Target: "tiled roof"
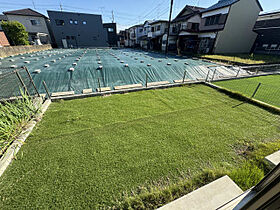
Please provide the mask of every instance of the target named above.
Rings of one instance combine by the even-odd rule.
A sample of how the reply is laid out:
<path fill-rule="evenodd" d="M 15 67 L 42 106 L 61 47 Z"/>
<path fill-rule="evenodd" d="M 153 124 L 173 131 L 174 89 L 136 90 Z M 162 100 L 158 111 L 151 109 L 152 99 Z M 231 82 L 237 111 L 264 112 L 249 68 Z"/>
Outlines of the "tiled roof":
<path fill-rule="evenodd" d="M 241 0 L 219 0 L 219 2 L 204 10 L 201 12 L 206 12 L 222 8 L 229 6 L 230 6 L 235 3 Z M 263 10 L 259 2 L 259 0 L 256 0 L 257 3 L 261 10 Z"/>
<path fill-rule="evenodd" d="M 191 17 L 199 13 L 199 12 L 204 10 L 205 8 L 198 7 L 189 5 L 186 5 L 178 15 L 174 18 L 172 22 L 180 21 L 189 19 Z M 192 10 L 192 13 L 188 14 L 189 15 L 182 16 L 182 14 L 187 10 Z"/>
<path fill-rule="evenodd" d="M 8 15 L 16 15 L 31 16 L 42 17 L 47 18 L 47 17 L 40 13 L 29 8 L 25 8 L 27 9 L 23 9 L 10 11 L 3 12 L 3 14 Z"/>
<path fill-rule="evenodd" d="M 219 2 L 204 10 L 201 12 L 205 12 L 214 10 L 229 6 L 239 1 L 240 0 L 219 0 Z"/>

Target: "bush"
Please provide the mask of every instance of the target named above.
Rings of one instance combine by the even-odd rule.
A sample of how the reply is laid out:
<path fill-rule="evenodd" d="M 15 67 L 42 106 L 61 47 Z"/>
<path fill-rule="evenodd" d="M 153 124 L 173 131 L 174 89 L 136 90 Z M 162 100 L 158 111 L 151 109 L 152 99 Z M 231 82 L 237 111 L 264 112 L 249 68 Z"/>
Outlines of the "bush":
<path fill-rule="evenodd" d="M 25 29 L 24 25 L 17 21 L 8 21 L 6 22 L 2 21 L 1 24 L 2 28 L 7 36 L 7 37 L 12 45 L 29 45 L 28 38 L 28 34 L 26 31 L 26 27 Z"/>
<path fill-rule="evenodd" d="M 259 169 L 255 164 L 251 162 L 247 162 L 241 167 L 233 170 L 229 175 L 232 180 L 244 191 L 249 189 L 254 186 L 263 179 L 264 175 L 264 174 L 263 170 Z"/>

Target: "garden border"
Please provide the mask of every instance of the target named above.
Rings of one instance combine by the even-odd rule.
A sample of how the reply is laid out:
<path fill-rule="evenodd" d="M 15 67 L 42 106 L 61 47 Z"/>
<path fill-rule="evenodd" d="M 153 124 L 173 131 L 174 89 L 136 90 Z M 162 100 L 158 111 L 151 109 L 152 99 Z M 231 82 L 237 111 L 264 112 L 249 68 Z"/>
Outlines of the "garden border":
<path fill-rule="evenodd" d="M 42 119 L 43 115 L 47 110 L 50 104 L 51 104 L 51 100 L 47 100 L 43 103 L 41 112 L 38 117 L 33 119 L 28 123 L 26 127 L 21 133 L 18 138 L 14 141 L 1 158 L 0 161 L 0 178 L 11 163 L 20 149 L 23 144 L 30 134 L 38 122 Z"/>

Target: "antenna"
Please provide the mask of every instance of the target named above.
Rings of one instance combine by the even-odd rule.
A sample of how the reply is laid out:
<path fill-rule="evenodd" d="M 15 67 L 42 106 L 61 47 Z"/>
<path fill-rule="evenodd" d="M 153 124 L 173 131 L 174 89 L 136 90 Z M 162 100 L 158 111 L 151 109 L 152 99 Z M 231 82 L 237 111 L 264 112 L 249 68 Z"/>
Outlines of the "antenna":
<path fill-rule="evenodd" d="M 62 4 L 60 0 L 60 6 L 59 4 L 61 12 L 63 11 Z"/>
<path fill-rule="evenodd" d="M 114 11 L 112 9 L 112 23 L 114 23 Z"/>
<path fill-rule="evenodd" d="M 34 0 L 32 0 L 32 2 L 34 9 L 36 9 L 35 5 Z"/>

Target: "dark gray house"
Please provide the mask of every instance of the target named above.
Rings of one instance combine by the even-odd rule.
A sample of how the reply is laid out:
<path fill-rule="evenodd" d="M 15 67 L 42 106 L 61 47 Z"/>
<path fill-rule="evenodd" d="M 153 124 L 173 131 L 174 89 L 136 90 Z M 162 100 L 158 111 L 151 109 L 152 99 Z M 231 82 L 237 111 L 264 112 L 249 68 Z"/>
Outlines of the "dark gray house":
<path fill-rule="evenodd" d="M 254 30 L 258 35 L 255 45 L 254 49 L 256 53 L 273 54 L 280 54 L 280 11 L 276 11 L 278 12 L 273 12 L 265 13 L 261 14 L 258 19 L 254 28 Z"/>
<path fill-rule="evenodd" d="M 107 39 L 107 34 L 104 28 L 103 29 L 102 19 L 101 15 L 68 12 L 54 11 L 47 11 L 51 22 L 51 26 L 57 46 L 60 48 L 72 48 L 95 47 L 107 47 L 108 45 L 106 41 Z"/>
<path fill-rule="evenodd" d="M 107 42 L 110 47 L 116 47 L 117 45 L 118 39 L 117 30 L 116 23 L 104 23 L 103 26 L 107 33 Z"/>

